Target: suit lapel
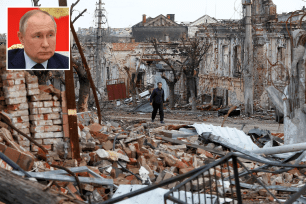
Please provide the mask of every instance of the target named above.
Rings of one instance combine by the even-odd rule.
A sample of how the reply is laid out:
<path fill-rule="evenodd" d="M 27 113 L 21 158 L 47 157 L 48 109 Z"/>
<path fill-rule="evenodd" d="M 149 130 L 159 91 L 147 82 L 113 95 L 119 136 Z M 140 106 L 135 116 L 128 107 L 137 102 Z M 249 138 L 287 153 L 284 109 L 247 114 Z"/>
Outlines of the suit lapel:
<path fill-rule="evenodd" d="M 12 61 L 11 62 L 13 68 L 25 68 L 25 64 L 24 49 L 19 49 L 16 54 Z"/>
<path fill-rule="evenodd" d="M 50 69 L 54 68 L 57 68 L 57 63 L 55 59 L 54 58 L 54 54 L 48 61 L 47 68 L 52 68 Z"/>

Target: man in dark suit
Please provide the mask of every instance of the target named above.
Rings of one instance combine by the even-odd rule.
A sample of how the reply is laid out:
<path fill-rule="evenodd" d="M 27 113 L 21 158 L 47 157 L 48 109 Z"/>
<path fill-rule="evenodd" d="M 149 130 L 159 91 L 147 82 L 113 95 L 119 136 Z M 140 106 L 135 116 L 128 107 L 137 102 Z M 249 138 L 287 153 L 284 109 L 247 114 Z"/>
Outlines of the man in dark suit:
<path fill-rule="evenodd" d="M 158 88 L 154 89 L 151 95 L 150 100 L 150 105 L 154 106 L 153 107 L 152 118 L 152 122 L 154 122 L 157 112 L 159 109 L 160 121 L 163 125 L 164 123 L 164 118 L 163 103 L 165 102 L 164 97 L 164 90 L 162 88 L 162 83 L 160 82 L 157 83 Z"/>
<path fill-rule="evenodd" d="M 18 35 L 19 39 L 21 43 L 24 47 L 24 49 L 14 49 L 8 51 L 8 69 L 38 69 L 42 70 L 47 69 L 69 69 L 69 58 L 65 56 L 55 53 L 56 41 L 56 31 L 57 33 L 56 24 L 54 18 L 48 13 L 44 11 L 38 10 L 31 10 L 24 14 L 20 20 Z"/>

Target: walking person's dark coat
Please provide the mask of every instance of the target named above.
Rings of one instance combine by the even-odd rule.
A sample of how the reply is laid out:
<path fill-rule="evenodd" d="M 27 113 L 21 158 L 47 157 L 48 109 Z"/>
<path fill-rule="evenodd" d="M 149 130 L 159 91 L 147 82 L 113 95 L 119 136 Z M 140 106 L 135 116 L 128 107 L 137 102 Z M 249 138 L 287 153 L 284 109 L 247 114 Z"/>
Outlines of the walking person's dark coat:
<path fill-rule="evenodd" d="M 164 90 L 162 89 L 157 88 L 155 89 L 154 89 L 151 95 L 150 99 L 150 103 L 152 103 L 153 109 L 152 116 L 152 120 L 153 122 L 155 118 L 158 110 L 159 110 L 160 120 L 162 123 L 164 119 L 163 103 L 165 102 L 164 97 Z"/>

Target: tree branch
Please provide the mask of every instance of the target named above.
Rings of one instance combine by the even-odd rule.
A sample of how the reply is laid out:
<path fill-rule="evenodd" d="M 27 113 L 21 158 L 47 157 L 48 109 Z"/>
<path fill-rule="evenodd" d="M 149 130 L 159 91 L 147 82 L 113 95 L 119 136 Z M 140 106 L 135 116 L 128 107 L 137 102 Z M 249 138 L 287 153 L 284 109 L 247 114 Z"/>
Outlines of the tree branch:
<path fill-rule="evenodd" d="M 84 9 L 72 22 L 73 23 L 79 18 L 82 16 L 83 16 L 83 15 L 87 10 L 88 9 Z"/>
<path fill-rule="evenodd" d="M 152 39 L 151 42 L 153 45 L 154 46 L 155 50 L 158 55 L 162 59 L 163 62 L 165 62 L 171 69 L 173 73 L 174 77 L 173 83 L 176 83 L 179 79 L 180 78 L 180 74 L 178 76 L 177 71 L 169 61 L 169 60 L 164 58 L 164 56 L 162 55 L 162 53 L 159 51 L 158 46 L 157 39 L 155 38 Z M 182 68 L 184 66 L 184 64 L 181 64 L 180 69 L 179 69 L 179 73 L 181 72 Z M 164 76 L 164 79 L 166 80 L 167 83 L 168 83 L 167 80 L 170 82 L 170 80 L 168 79 L 166 80 L 166 77 Z"/>
<path fill-rule="evenodd" d="M 80 0 L 78 0 L 74 3 L 72 3 L 70 11 L 70 15 L 71 17 L 74 10 L 72 9 L 78 4 Z"/>

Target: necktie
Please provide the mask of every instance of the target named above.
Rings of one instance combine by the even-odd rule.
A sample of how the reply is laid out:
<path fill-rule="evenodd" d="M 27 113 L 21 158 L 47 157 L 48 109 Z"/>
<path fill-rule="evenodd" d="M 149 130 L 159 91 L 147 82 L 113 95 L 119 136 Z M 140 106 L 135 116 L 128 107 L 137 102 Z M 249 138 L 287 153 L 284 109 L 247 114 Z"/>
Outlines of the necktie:
<path fill-rule="evenodd" d="M 43 65 L 39 63 L 38 63 L 31 68 L 32 69 L 45 69 Z"/>

